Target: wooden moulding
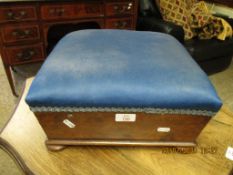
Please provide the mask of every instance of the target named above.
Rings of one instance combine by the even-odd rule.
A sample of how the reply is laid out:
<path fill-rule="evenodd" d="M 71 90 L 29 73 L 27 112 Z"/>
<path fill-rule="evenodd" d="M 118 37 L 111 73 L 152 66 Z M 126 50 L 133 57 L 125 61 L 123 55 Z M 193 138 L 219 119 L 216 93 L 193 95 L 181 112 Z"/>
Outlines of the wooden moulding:
<path fill-rule="evenodd" d="M 1 138 L 0 139 L 0 148 L 2 148 L 12 159 L 13 157 L 13 159 L 25 174 L 30 175 L 34 175 L 34 174 L 28 167 L 25 162 L 16 150 L 5 140 Z"/>
<path fill-rule="evenodd" d="M 184 115 L 174 115 L 168 114 L 164 115 L 145 113 L 136 113 L 136 121 L 132 122 L 115 122 L 115 112 L 76 112 L 72 113 L 60 112 L 36 112 L 35 114 L 40 124 L 44 130 L 48 138 L 46 142 L 48 149 L 53 150 L 60 150 L 69 145 L 89 145 L 102 146 L 100 145 L 109 146 L 185 146 L 183 147 L 195 146 L 195 140 L 205 126 L 211 118 L 206 116 Z M 64 120 L 68 120 L 75 126 L 72 128 L 63 123 Z M 169 128 L 170 131 L 164 132 L 158 131 L 158 128 Z"/>
<path fill-rule="evenodd" d="M 186 148 L 191 147 L 195 147 L 197 143 L 193 142 L 167 142 L 151 141 L 145 142 L 147 141 L 124 141 L 118 140 L 120 141 L 102 140 L 48 140 L 45 142 L 48 149 L 48 150 L 53 151 L 60 151 L 64 149 L 68 146 L 82 146 L 86 145 L 97 146 L 151 146 L 149 147 L 156 146 L 161 146 L 178 147 L 178 148 L 186 150 Z"/>

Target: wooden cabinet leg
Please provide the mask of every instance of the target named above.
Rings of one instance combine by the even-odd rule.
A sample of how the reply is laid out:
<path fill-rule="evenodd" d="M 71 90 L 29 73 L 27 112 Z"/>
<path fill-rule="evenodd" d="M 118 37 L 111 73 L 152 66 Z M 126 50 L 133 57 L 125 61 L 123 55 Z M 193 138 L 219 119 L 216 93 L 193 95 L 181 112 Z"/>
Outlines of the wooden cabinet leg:
<path fill-rule="evenodd" d="M 8 81 L 10 85 L 11 90 L 14 96 L 18 97 L 18 94 L 16 92 L 13 80 L 11 71 L 11 67 L 8 65 L 4 64 L 5 71 L 7 76 Z"/>

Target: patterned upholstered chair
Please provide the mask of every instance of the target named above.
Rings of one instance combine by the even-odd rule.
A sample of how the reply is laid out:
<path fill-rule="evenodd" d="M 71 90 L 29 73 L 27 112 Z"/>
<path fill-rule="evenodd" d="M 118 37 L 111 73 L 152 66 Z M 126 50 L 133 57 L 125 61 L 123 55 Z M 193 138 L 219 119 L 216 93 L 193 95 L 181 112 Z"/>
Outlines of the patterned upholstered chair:
<path fill-rule="evenodd" d="M 232 59 L 233 53 L 233 39 L 228 39 L 224 41 L 220 41 L 216 39 L 204 40 L 200 40 L 196 38 L 184 41 L 184 33 L 183 28 L 173 23 L 169 22 L 163 20 L 159 11 L 155 3 L 155 0 L 140 0 L 139 7 L 139 16 L 138 21 L 137 30 L 144 31 L 154 31 L 166 33 L 170 34 L 177 38 L 187 49 L 194 59 L 207 74 L 212 74 L 226 69 L 230 64 Z M 233 20 L 227 19 L 230 24 L 233 25 Z"/>

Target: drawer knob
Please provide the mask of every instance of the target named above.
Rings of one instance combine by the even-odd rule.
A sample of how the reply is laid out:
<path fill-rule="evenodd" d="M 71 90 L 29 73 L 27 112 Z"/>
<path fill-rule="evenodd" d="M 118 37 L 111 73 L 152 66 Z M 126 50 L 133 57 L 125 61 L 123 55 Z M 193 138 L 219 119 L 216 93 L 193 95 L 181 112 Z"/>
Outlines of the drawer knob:
<path fill-rule="evenodd" d="M 37 53 L 32 49 L 25 49 L 27 50 L 23 50 L 23 51 L 16 54 L 17 58 L 21 60 L 28 60 L 32 59 L 32 57 Z"/>
<path fill-rule="evenodd" d="M 115 9 L 113 10 L 119 10 L 119 6 L 117 5 L 116 4 L 113 8 Z"/>
<path fill-rule="evenodd" d="M 26 12 L 24 11 L 20 11 L 20 16 L 22 16 L 22 17 L 26 15 Z"/>
<path fill-rule="evenodd" d="M 8 12 L 7 15 L 9 18 L 12 18 L 13 14 L 14 16 L 13 12 Z"/>

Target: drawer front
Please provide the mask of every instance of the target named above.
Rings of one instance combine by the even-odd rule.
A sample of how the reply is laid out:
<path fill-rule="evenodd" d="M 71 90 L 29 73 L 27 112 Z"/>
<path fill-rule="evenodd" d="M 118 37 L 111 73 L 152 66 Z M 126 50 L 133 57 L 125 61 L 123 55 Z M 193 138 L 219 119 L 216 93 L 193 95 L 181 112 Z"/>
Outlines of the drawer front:
<path fill-rule="evenodd" d="M 35 24 L 36 25 L 21 25 L 7 26 L 3 27 L 1 32 L 4 44 L 5 43 L 12 43 L 20 41 L 26 41 L 31 40 L 29 41 L 39 40 L 40 38 L 39 26 Z"/>
<path fill-rule="evenodd" d="M 104 16 L 104 14 L 103 5 L 99 3 L 77 3 L 73 4 L 68 4 L 50 5 L 42 5 L 41 8 L 41 15 L 42 19 L 47 20 L 71 19 L 84 18 L 93 17 L 97 17 Z"/>
<path fill-rule="evenodd" d="M 129 1 L 130 2 L 125 2 L 111 3 L 107 3 L 106 6 L 106 14 L 107 16 L 111 16 L 122 15 L 133 14 L 134 10 L 134 6 L 135 6 L 133 2 Z"/>
<path fill-rule="evenodd" d="M 10 47 L 5 49 L 5 54 L 7 55 L 8 59 L 8 61 L 12 64 L 18 64 L 22 63 L 33 62 L 38 60 L 42 60 L 46 57 L 45 56 L 43 48 L 43 45 L 41 44 L 38 44 L 34 45 L 19 47 Z"/>
<path fill-rule="evenodd" d="M 36 8 L 33 6 L 15 6 L 13 7 L 0 7 L 0 22 L 3 23 L 1 22 L 18 21 L 26 21 L 35 20 L 37 19 Z"/>
<path fill-rule="evenodd" d="M 112 18 L 114 19 L 107 19 L 106 22 L 106 28 L 109 29 L 133 29 L 133 20 L 130 18 L 124 18 L 116 19 Z"/>
<path fill-rule="evenodd" d="M 57 5 L 42 5 L 41 8 L 41 15 L 42 19 L 46 20 L 63 19 L 68 18 L 72 18 L 74 15 L 73 6 L 72 4 L 66 5 L 68 4 L 61 4 Z"/>

